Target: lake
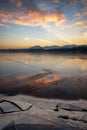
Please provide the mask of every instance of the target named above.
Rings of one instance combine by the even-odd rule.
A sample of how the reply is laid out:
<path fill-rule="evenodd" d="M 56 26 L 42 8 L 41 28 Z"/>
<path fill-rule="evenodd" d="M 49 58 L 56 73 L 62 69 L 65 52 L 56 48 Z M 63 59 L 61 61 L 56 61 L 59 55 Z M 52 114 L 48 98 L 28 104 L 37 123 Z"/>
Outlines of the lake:
<path fill-rule="evenodd" d="M 82 98 L 87 99 L 86 93 L 87 87 L 87 54 L 60 54 L 32 53 L 1 53 L 0 56 L 0 92 L 6 94 L 10 95 L 21 94 L 27 94 L 39 97 L 50 98 L 62 98 L 73 99 Z"/>

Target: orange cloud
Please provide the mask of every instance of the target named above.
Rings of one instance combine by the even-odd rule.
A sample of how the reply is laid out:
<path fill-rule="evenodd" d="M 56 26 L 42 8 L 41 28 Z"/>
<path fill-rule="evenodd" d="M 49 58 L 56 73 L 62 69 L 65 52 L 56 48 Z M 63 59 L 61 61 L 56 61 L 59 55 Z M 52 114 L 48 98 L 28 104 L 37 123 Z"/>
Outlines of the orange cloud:
<path fill-rule="evenodd" d="M 73 24 L 73 25 L 78 26 L 86 25 L 87 24 L 87 20 L 83 21 L 78 21 Z"/>
<path fill-rule="evenodd" d="M 20 13 L 10 12 L 0 12 L 0 14 L 1 22 L 4 23 L 8 22 L 9 23 L 18 24 L 26 26 L 43 26 L 48 24 L 49 23 L 53 23 L 58 26 L 58 25 L 62 24 L 66 22 L 66 18 L 64 14 L 62 13 L 57 13 L 45 14 L 39 11 L 31 11 L 30 13 L 30 10 L 27 14 L 23 14 L 21 15 Z"/>
<path fill-rule="evenodd" d="M 26 82 L 26 84 L 30 86 L 35 88 L 36 87 L 41 85 L 45 85 L 49 83 L 53 83 L 52 82 L 60 80 L 60 77 L 56 76 L 54 76 L 53 79 L 51 79 L 47 77 L 40 78 L 29 82 Z"/>

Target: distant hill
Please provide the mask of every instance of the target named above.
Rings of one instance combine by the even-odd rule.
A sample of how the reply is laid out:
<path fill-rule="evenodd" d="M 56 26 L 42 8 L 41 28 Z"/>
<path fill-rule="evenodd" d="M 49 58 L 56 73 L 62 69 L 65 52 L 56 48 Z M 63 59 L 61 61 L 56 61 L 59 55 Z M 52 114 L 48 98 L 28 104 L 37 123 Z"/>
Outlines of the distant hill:
<path fill-rule="evenodd" d="M 42 50 L 44 48 L 40 46 L 34 46 L 32 47 L 31 47 L 27 50 Z"/>
<path fill-rule="evenodd" d="M 23 49 L 1 49 L 0 52 L 2 53 L 6 52 L 10 53 L 14 53 L 29 52 L 49 52 L 53 53 L 51 52 L 56 53 L 87 53 L 87 45 L 67 45 L 63 46 L 47 46 L 43 47 L 39 46 L 34 46 L 29 48 Z"/>
<path fill-rule="evenodd" d="M 44 50 L 48 50 L 59 49 L 59 46 L 46 46 L 45 45 Z"/>

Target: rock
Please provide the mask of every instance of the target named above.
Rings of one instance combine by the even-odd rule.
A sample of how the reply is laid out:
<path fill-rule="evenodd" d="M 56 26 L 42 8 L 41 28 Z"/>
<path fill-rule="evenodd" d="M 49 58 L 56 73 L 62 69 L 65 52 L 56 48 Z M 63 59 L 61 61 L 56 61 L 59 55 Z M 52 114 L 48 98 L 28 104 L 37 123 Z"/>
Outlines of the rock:
<path fill-rule="evenodd" d="M 26 102 L 13 100 L 12 102 L 16 104 L 18 106 L 19 106 L 22 111 L 28 110 L 28 109 L 32 107 L 32 104 Z"/>
<path fill-rule="evenodd" d="M 0 109 L 1 109 L 0 113 L 3 113 L 1 114 L 6 113 L 10 113 L 14 112 L 23 111 L 27 110 L 32 107 L 32 104 L 24 102 L 18 101 L 12 100 L 14 101 L 5 100 L 1 100 L 0 103 Z"/>
<path fill-rule="evenodd" d="M 55 110 L 54 108 L 54 111 L 59 111 L 58 107 L 59 107 L 57 103 Z"/>
<path fill-rule="evenodd" d="M 63 110 L 61 109 L 59 113 L 58 114 L 58 118 L 61 118 L 65 120 L 70 120 L 77 121 L 81 121 L 85 123 L 87 123 L 87 113 L 86 112 L 82 112 L 72 111 L 74 112 Z"/>
<path fill-rule="evenodd" d="M 8 96 L 1 99 L 0 104 L 0 112 L 2 113 L 2 107 L 3 103 L 7 103 L 6 107 L 8 107 L 8 104 L 7 104 L 8 102 L 10 107 L 10 105 L 14 108 L 20 110 L 17 112 L 12 113 L 12 112 L 4 114 L 0 114 L 0 129 L 3 130 L 4 127 L 4 130 L 16 129 L 17 130 L 33 130 L 31 129 L 35 130 L 39 129 L 44 130 L 55 130 L 56 127 L 57 129 L 58 130 L 87 130 L 87 110 L 86 112 L 87 106 L 87 101 L 85 100 L 71 100 L 67 101 L 67 100 L 47 99 L 38 98 L 29 96 L 21 95 L 18 95 L 14 96 Z M 56 111 L 53 110 L 56 109 Z M 30 107 L 29 105 L 30 103 Z M 15 108 L 16 107 L 18 108 Z M 29 109 L 30 108 L 32 109 Z"/>
<path fill-rule="evenodd" d="M 0 107 L 2 110 L 1 114 L 2 112 L 2 114 L 5 113 L 17 112 L 21 110 L 15 105 L 9 102 L 5 101 L 4 100 L 1 104 L 0 102 Z"/>
<path fill-rule="evenodd" d="M 59 104 L 59 108 L 62 109 L 70 111 L 82 111 L 84 110 L 80 107 L 73 105 L 64 103 L 60 103 L 62 104 Z"/>
<path fill-rule="evenodd" d="M 3 130 L 77 130 L 77 129 L 66 125 L 64 126 L 57 126 L 59 127 L 47 125 L 35 124 L 14 124 L 16 125 L 12 125 L 4 128 Z M 80 130 L 80 129 L 79 128 L 79 130 Z"/>
<path fill-rule="evenodd" d="M 0 114 L 2 114 L 3 113 L 1 107 L 0 110 Z"/>
<path fill-rule="evenodd" d="M 85 112 L 72 111 L 74 112 L 70 111 L 67 111 L 62 109 L 60 109 L 58 115 L 58 119 L 60 119 L 62 123 L 62 121 L 66 122 L 64 123 L 70 126 L 74 127 L 79 130 L 79 129 L 83 130 L 87 130 L 87 113 Z"/>
<path fill-rule="evenodd" d="M 9 126 L 7 125 L 12 123 L 13 125 L 13 123 L 16 119 L 20 117 L 21 113 L 22 112 L 16 112 L 12 113 L 0 114 L 0 130 L 2 130 L 4 127 Z"/>

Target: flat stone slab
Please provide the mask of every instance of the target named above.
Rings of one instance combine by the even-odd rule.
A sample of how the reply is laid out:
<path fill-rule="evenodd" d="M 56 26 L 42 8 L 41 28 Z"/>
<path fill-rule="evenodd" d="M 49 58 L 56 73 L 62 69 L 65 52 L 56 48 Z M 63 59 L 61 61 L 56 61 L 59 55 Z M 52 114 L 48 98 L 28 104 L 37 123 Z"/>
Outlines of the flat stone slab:
<path fill-rule="evenodd" d="M 85 112 L 75 112 L 77 111 L 72 112 L 64 110 L 60 109 L 62 110 L 59 110 L 58 117 L 59 118 L 66 120 L 69 120 L 70 119 L 74 121 L 81 121 L 85 123 L 87 123 L 87 113 Z"/>
<path fill-rule="evenodd" d="M 1 113 L 4 114 L 2 113 L 7 113 L 20 111 L 20 110 L 17 106 L 12 104 L 12 103 L 5 101 L 1 103 L 0 102 L 0 107 L 2 111 Z"/>
<path fill-rule="evenodd" d="M 78 106 L 73 105 L 64 103 L 60 103 L 62 104 L 58 104 L 58 108 L 70 111 L 82 111 L 86 109 L 84 107 L 84 109 Z"/>
<path fill-rule="evenodd" d="M 0 103 L 0 113 L 2 114 L 16 112 L 23 111 L 27 110 L 32 107 L 32 104 L 20 101 L 12 100 L 13 101 L 9 100 L 1 100 Z"/>
<path fill-rule="evenodd" d="M 31 103 L 19 101 L 14 100 L 11 102 L 13 102 L 18 106 L 20 107 L 22 111 L 28 110 L 28 109 L 32 107 L 32 104 Z"/>
<path fill-rule="evenodd" d="M 11 130 L 9 129 L 18 130 L 35 130 L 39 129 L 44 130 L 51 130 L 51 128 L 55 130 L 56 127 L 57 129 L 62 130 L 87 130 L 87 101 L 85 100 L 75 100 L 77 101 L 71 100 L 70 101 L 64 100 L 58 100 L 54 99 L 50 100 L 46 99 L 41 99 L 39 98 L 22 95 L 10 96 L 8 96 L 1 99 L 0 100 L 0 113 L 2 113 L 3 108 L 6 107 L 10 106 L 9 110 L 12 110 L 10 109 L 14 108 L 18 110 L 18 112 L 9 112 L 2 114 L 0 114 L 0 128 L 1 130 L 6 129 Z M 57 105 L 58 111 L 55 111 L 56 107 Z M 4 106 L 3 104 L 4 102 Z M 29 105 L 30 103 L 30 107 Z M 5 109 L 6 111 L 6 108 Z M 68 126 L 65 126 L 66 125 Z M 63 126 L 65 127 L 62 127 Z"/>

